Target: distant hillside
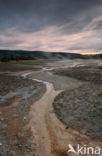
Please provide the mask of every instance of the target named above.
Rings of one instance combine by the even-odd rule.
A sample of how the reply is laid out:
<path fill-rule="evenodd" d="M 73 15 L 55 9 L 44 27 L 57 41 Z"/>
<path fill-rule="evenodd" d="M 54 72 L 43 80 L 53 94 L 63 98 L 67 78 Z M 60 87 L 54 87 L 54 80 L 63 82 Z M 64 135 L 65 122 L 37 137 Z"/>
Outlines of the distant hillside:
<path fill-rule="evenodd" d="M 82 55 L 77 53 L 73 53 L 57 52 L 51 52 L 35 51 L 26 51 L 18 50 L 20 51 L 16 50 L 0 50 L 0 60 L 5 62 L 11 60 L 24 60 L 39 59 L 52 59 L 56 58 L 54 59 L 60 58 L 58 59 L 62 58 L 66 58 L 75 59 L 75 58 L 88 59 L 93 58 L 97 59 L 99 59 L 97 58 L 102 59 L 102 54 L 94 55 Z"/>
<path fill-rule="evenodd" d="M 80 57 L 80 54 L 74 53 L 70 53 L 56 52 L 50 52 L 36 51 L 15 51 L 11 50 L 13 51 L 7 50 L 0 50 L 0 58 L 14 59 L 18 59 L 22 58 L 23 59 L 42 59 L 57 58 L 67 58 L 65 57 L 71 58 L 72 56 L 76 57 Z"/>

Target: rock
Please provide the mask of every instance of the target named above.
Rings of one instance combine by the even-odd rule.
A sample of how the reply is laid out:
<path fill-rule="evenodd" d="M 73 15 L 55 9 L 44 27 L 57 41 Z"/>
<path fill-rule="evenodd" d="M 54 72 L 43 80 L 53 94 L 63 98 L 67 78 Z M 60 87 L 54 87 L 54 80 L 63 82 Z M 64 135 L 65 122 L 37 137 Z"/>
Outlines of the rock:
<path fill-rule="evenodd" d="M 23 119 L 23 120 L 27 120 L 27 119 L 26 115 Z"/>
<path fill-rule="evenodd" d="M 68 127 L 67 125 L 65 129 L 69 129 L 69 125 Z"/>
<path fill-rule="evenodd" d="M 2 124 L 2 128 L 4 129 L 7 128 L 7 124 Z"/>
<path fill-rule="evenodd" d="M 17 156 L 17 155 L 16 151 L 11 151 L 10 154 L 10 156 Z"/>
<path fill-rule="evenodd" d="M 3 121 L 6 119 L 2 118 L 0 120 Z"/>
<path fill-rule="evenodd" d="M 3 112 L 0 112 L 0 116 L 2 113 Z"/>
<path fill-rule="evenodd" d="M 0 146 L 2 146 L 2 143 L 0 141 Z"/>

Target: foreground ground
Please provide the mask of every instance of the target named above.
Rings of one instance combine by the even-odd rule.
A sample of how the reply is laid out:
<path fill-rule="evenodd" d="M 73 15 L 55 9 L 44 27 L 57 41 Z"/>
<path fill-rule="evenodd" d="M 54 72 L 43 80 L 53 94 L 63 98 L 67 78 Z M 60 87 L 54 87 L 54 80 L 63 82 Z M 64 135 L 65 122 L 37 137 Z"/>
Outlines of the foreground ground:
<path fill-rule="evenodd" d="M 34 156 L 34 144 L 32 144 L 32 143 L 34 139 L 32 136 L 30 127 L 28 126 L 29 120 L 29 111 L 32 103 L 37 100 L 42 96 L 45 91 L 45 86 L 42 84 L 38 82 L 25 79 L 19 76 L 13 76 L 5 74 L 0 74 L 0 155 L 4 156 L 8 155 L 9 156 L 18 156 L 25 155 Z"/>
<path fill-rule="evenodd" d="M 60 70 L 56 70 L 53 72 L 60 75 L 64 75 L 68 77 L 72 77 L 81 81 L 82 81 L 82 85 L 76 89 L 68 91 L 67 90 L 57 96 L 55 100 L 53 105 L 55 109 L 55 111 L 58 117 L 59 118 L 65 123 L 70 127 L 74 128 L 78 130 L 82 133 L 91 137 L 95 139 L 100 139 L 102 142 L 102 124 L 101 126 L 102 120 L 102 71 L 99 67 L 81 66 L 83 67 L 78 67 L 68 68 Z"/>
<path fill-rule="evenodd" d="M 17 63 L 12 65 L 12 63 L 1 66 L 0 83 L 0 151 L 2 156 L 11 155 L 16 156 L 14 155 L 35 156 L 33 155 L 42 156 L 63 156 L 67 155 L 71 156 L 72 153 L 67 154 L 68 146 L 70 142 L 75 148 L 78 143 L 82 145 L 87 144 L 87 146 L 95 146 L 97 145 L 102 147 L 101 143 L 102 141 L 102 128 L 101 124 L 102 120 L 102 79 L 102 71 L 99 67 L 102 61 L 98 60 L 63 60 L 59 61 L 54 61 L 49 63 L 41 62 L 28 62 L 29 66 L 26 66 L 26 62 Z M 20 75 L 24 73 L 28 73 L 25 78 L 16 75 Z"/>

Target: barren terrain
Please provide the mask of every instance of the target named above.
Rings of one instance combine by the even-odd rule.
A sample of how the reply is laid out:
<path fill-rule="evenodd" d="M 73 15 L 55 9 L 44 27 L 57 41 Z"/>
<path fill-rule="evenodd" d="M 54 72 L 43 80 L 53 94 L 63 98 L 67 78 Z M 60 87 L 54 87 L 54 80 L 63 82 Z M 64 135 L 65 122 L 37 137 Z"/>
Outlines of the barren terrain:
<path fill-rule="evenodd" d="M 12 65 L 8 71 L 5 67 L 5 70 L 1 72 L 0 77 L 0 154 L 3 156 L 10 155 L 39 156 L 63 156 L 67 155 L 71 156 L 73 153 L 67 153 L 68 149 L 68 144 L 74 145 L 75 149 L 77 144 L 91 146 L 95 147 L 96 145 L 102 148 L 102 135 L 101 131 L 102 129 L 101 125 L 102 113 L 101 107 L 102 103 L 102 88 L 101 84 L 102 80 L 102 71 L 100 67 L 101 63 L 101 60 L 60 60 L 62 61 L 45 62 L 36 64 L 30 62 L 29 68 L 25 66 L 25 63 L 23 64 L 25 69 L 19 70 L 9 70 L 14 67 Z M 18 67 L 22 67 L 22 63 L 20 63 Z"/>
<path fill-rule="evenodd" d="M 8 155 L 15 155 L 19 156 L 22 155 L 26 155 L 33 156 L 34 154 L 34 144 L 32 144 L 32 140 L 34 139 L 32 136 L 31 130 L 29 126 L 27 126 L 29 122 L 29 111 L 32 103 L 41 97 L 45 91 L 45 86 L 42 84 L 38 82 L 29 80 L 21 77 L 19 76 L 13 76 L 5 74 L 0 74 L 0 155 L 4 156 Z"/>

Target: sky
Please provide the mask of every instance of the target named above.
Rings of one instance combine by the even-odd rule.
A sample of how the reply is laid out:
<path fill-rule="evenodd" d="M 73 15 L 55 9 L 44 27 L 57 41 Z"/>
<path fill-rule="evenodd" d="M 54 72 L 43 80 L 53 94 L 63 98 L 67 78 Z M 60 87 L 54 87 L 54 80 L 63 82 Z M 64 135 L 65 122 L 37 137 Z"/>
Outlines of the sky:
<path fill-rule="evenodd" d="M 53 52 L 51 51 L 58 52 L 76 52 L 84 54 L 90 53 L 88 54 L 98 53 L 102 52 L 102 0 L 0 0 L 0 49 L 12 49 L 33 50 L 37 50 L 46 51 Z"/>

